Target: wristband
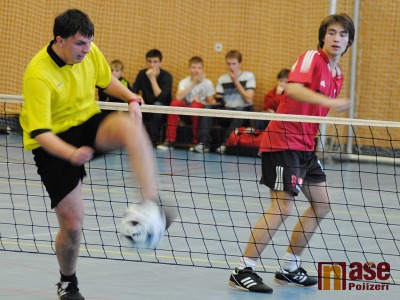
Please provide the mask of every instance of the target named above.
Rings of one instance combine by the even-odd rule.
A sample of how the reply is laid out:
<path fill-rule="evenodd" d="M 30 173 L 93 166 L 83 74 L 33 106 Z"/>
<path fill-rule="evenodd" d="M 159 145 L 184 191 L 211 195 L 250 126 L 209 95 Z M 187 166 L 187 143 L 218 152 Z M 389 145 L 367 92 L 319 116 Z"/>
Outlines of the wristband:
<path fill-rule="evenodd" d="M 134 102 L 138 103 L 140 107 L 142 104 L 142 102 L 140 98 L 133 98 L 128 100 L 128 104 L 130 104 Z"/>

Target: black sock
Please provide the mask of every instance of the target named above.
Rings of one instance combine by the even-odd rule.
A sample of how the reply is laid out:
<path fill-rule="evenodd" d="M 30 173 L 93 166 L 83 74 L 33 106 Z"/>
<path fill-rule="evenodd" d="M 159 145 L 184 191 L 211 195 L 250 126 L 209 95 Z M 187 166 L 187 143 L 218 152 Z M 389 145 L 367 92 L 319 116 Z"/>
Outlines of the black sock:
<path fill-rule="evenodd" d="M 73 275 L 67 276 L 62 274 L 60 270 L 61 279 L 60 277 L 60 281 L 63 282 L 70 282 L 76 285 L 78 285 L 78 282 L 77 277 L 75 272 Z"/>

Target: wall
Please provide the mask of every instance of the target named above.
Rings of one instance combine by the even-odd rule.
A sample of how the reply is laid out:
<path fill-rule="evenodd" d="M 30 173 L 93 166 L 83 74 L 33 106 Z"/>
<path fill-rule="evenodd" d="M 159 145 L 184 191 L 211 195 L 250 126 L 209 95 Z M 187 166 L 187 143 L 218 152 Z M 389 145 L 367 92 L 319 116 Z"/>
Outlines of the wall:
<path fill-rule="evenodd" d="M 329 12 L 329 1 L 313 0 L 308 1 L 274 0 L 167 0 L 157 1 L 143 0 L 93 1 L 75 1 L 45 0 L 37 1 L 3 0 L 0 21 L 1 40 L 0 49 L 0 79 L 2 83 L 0 93 L 20 95 L 24 68 L 35 53 L 52 39 L 52 26 L 55 15 L 70 7 L 82 9 L 89 14 L 95 24 L 95 41 L 103 51 L 108 60 L 119 59 L 125 61 L 125 76 L 131 83 L 140 69 L 144 67 L 144 55 L 150 48 L 159 48 L 164 54 L 163 67 L 174 75 L 174 93 L 180 79 L 187 75 L 187 60 L 194 55 L 200 55 L 205 59 L 207 76 L 216 84 L 218 77 L 225 72 L 224 55 L 228 49 L 239 49 L 243 55 L 243 69 L 251 71 L 255 74 L 257 82 L 255 106 L 259 110 L 264 94 L 275 85 L 277 72 L 282 68 L 291 66 L 299 54 L 307 50 L 316 48 L 320 21 Z M 358 51 L 357 55 L 356 118 L 368 119 L 397 120 L 399 108 L 398 93 L 400 86 L 398 75 L 400 64 L 398 57 L 400 27 L 399 23 L 400 1 L 361 1 Z M 340 61 L 347 79 L 341 95 L 348 96 L 350 51 Z M 352 15 L 353 1 L 339 0 L 337 11 Z M 215 43 L 223 43 L 223 52 L 214 52 Z"/>

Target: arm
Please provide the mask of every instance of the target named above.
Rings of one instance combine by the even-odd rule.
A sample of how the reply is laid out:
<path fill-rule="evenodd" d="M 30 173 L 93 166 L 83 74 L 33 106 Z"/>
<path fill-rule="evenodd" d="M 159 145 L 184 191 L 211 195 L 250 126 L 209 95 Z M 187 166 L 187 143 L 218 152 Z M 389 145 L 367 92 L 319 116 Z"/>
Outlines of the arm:
<path fill-rule="evenodd" d="M 337 98 L 334 102 L 333 99 L 322 94 L 313 91 L 307 88 L 303 84 L 297 83 L 288 83 L 286 87 L 286 95 L 289 97 L 302 102 L 324 106 L 335 110 L 341 112 L 349 108 L 349 100 L 345 98 Z"/>
<path fill-rule="evenodd" d="M 111 96 L 118 98 L 127 102 L 131 99 L 140 99 L 143 104 L 143 99 L 138 95 L 134 93 L 123 85 L 118 79 L 113 76 L 112 76 L 109 84 L 104 90 L 104 92 Z M 132 117 L 137 117 L 141 119 L 142 115 L 141 114 L 140 107 L 139 103 L 135 102 L 133 102 L 129 104 L 129 110 L 131 114 Z"/>
<path fill-rule="evenodd" d="M 178 90 L 178 91 L 175 98 L 178 100 L 183 101 L 184 101 L 189 92 L 199 83 L 196 81 L 191 81 L 190 85 L 186 87 L 186 88 L 182 90 Z"/>
<path fill-rule="evenodd" d="M 157 80 L 157 73 L 153 68 L 152 70 L 151 68 L 147 70 L 146 74 L 148 77 L 150 81 L 155 97 L 157 97 L 161 94 L 162 90 L 159 86 Z"/>
<path fill-rule="evenodd" d="M 157 95 L 155 100 L 164 104 L 165 105 L 169 105 L 171 101 L 172 87 L 172 75 L 171 75 L 168 73 L 164 73 L 164 76 L 160 82 L 160 84 L 159 86 L 161 90 L 161 92 L 158 96 Z"/>
<path fill-rule="evenodd" d="M 265 112 L 274 113 L 275 113 L 280 102 L 282 97 L 282 93 L 277 93 L 275 87 L 274 89 L 270 91 L 265 95 L 263 105 L 263 109 Z"/>
<path fill-rule="evenodd" d="M 229 74 L 237 90 L 238 90 L 242 97 L 245 102 L 251 104 L 253 103 L 253 100 L 255 92 L 254 89 L 245 89 L 237 78 L 233 72 L 229 71 Z"/>
<path fill-rule="evenodd" d="M 215 106 L 219 104 L 214 97 L 215 96 L 208 96 L 206 99 L 206 103 L 207 101 L 206 105 L 211 105 Z"/>
<path fill-rule="evenodd" d="M 78 148 L 72 145 L 67 143 L 54 134 L 50 130 L 35 137 L 37 141 L 41 146 L 44 149 L 49 153 L 55 156 L 68 161 L 72 164 L 77 166 L 82 165 L 92 159 L 94 151 L 91 147 L 85 146 Z"/>
<path fill-rule="evenodd" d="M 186 83 L 186 79 L 181 80 L 178 86 L 178 91 L 175 98 L 181 101 L 185 100 L 186 96 L 193 90 L 193 88 L 202 83 L 205 78 L 205 74 L 199 74 L 192 77 L 190 79 L 190 84 L 185 87 Z M 197 97 L 197 102 L 202 103 Z M 203 103 L 203 104 L 207 104 L 205 103 Z"/>

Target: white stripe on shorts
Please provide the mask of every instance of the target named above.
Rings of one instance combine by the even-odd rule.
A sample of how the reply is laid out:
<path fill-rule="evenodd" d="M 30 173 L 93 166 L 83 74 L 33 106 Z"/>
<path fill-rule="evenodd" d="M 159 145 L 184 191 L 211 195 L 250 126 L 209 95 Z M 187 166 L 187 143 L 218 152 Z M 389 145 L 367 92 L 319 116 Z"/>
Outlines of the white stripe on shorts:
<path fill-rule="evenodd" d="M 284 190 L 283 177 L 283 167 L 281 166 L 276 166 L 276 176 L 274 190 L 282 191 Z"/>

